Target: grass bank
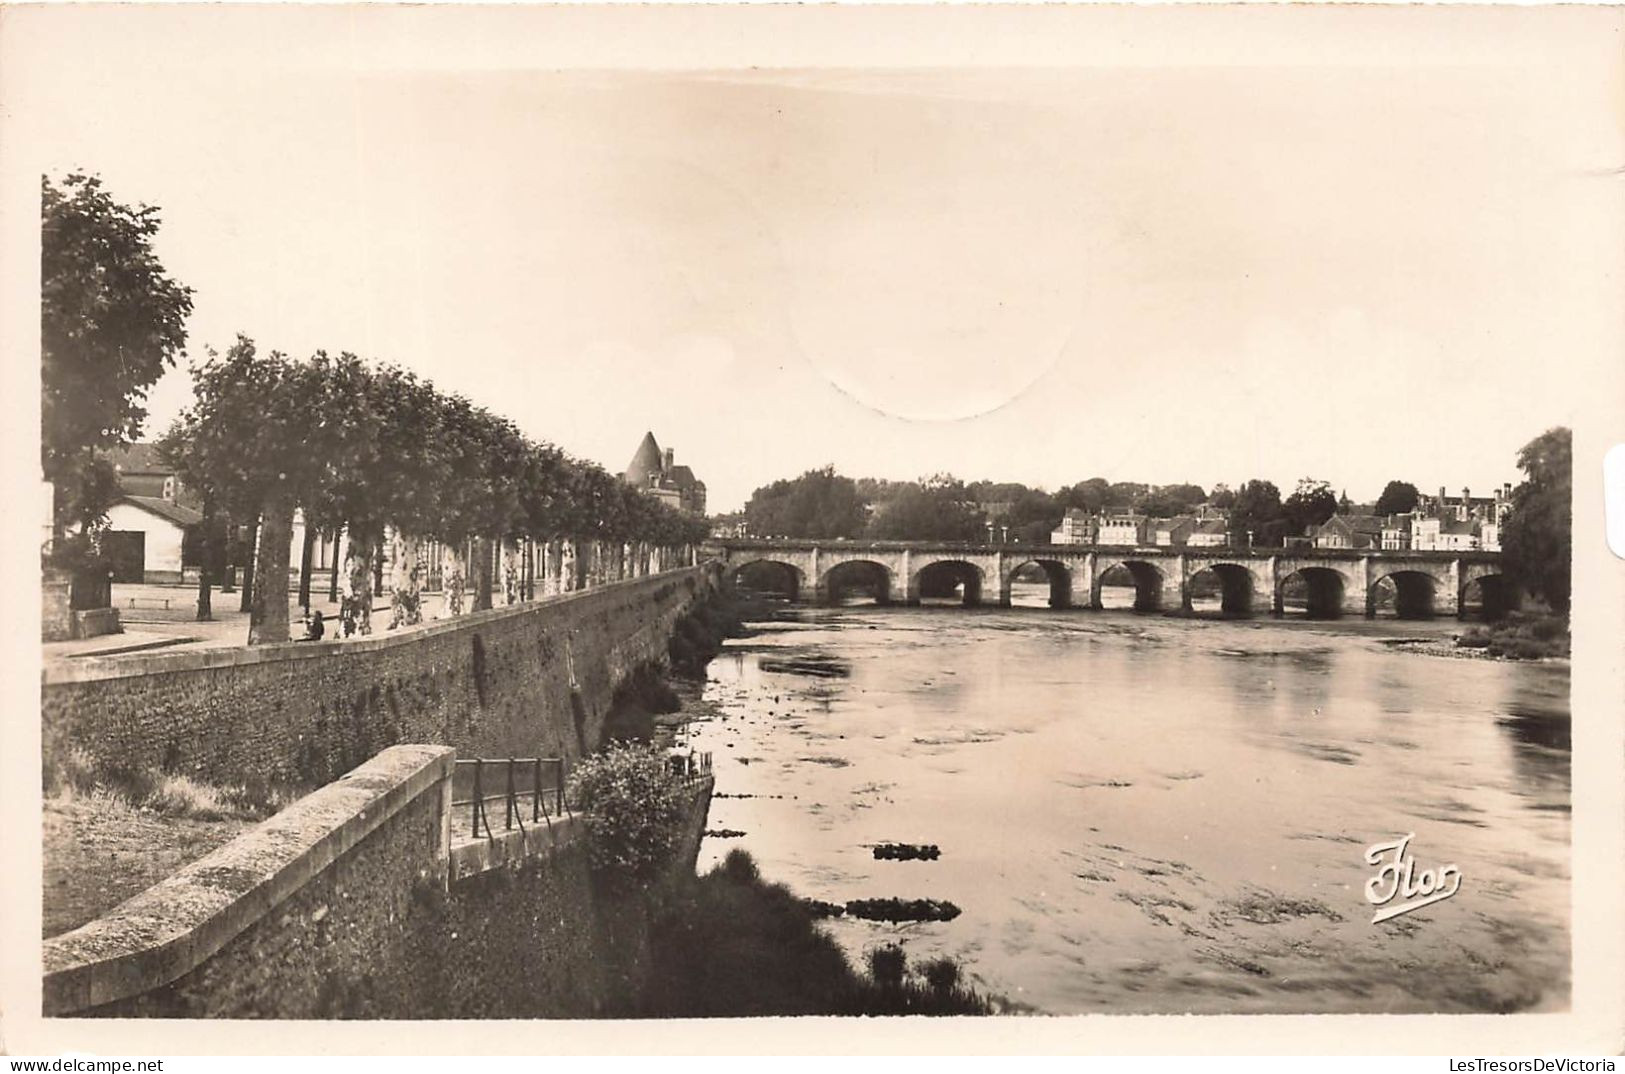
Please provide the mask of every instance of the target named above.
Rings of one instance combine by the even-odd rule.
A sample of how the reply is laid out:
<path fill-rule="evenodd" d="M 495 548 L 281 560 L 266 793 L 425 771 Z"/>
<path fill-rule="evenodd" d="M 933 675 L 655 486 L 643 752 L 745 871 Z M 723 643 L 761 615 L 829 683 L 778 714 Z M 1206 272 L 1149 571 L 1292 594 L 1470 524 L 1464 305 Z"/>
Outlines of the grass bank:
<path fill-rule="evenodd" d="M 275 812 L 298 795 L 293 790 L 263 786 L 215 786 L 152 770 L 116 770 L 94 774 L 88 760 L 75 752 L 59 768 L 46 772 L 43 806 L 43 874 L 42 937 L 49 938 L 85 924 L 220 846 Z"/>

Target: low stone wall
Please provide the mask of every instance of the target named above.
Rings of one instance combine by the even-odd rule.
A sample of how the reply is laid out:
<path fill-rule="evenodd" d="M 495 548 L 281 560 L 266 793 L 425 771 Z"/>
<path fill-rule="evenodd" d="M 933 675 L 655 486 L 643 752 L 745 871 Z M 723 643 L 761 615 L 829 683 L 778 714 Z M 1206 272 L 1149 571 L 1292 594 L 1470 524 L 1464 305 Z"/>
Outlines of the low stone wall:
<path fill-rule="evenodd" d="M 44 943 L 44 1013 L 48 1016 L 134 1017 L 411 1018 L 576 1017 L 609 1012 L 639 989 L 647 960 L 647 905 L 642 893 L 604 891 L 588 868 L 581 822 L 572 818 L 454 847 L 449 841 L 453 751 L 442 746 L 395 746 L 92 923 Z M 696 780 L 673 871 L 691 873 L 707 814 L 712 781 Z"/>
<path fill-rule="evenodd" d="M 66 571 L 46 570 L 42 582 L 42 640 L 47 642 L 68 640 L 73 637 L 73 618 L 71 610 L 71 575 Z"/>
<path fill-rule="evenodd" d="M 362 639 L 138 654 L 60 662 L 45 669 L 41 694 L 44 761 L 49 768 L 70 748 L 85 752 L 94 765 L 159 768 L 218 783 L 272 780 L 311 786 L 327 783 L 393 743 L 442 743 L 474 756 L 578 756 L 596 746 L 614 691 L 641 665 L 664 662 L 675 622 L 716 584 L 718 568 L 701 565 Z"/>

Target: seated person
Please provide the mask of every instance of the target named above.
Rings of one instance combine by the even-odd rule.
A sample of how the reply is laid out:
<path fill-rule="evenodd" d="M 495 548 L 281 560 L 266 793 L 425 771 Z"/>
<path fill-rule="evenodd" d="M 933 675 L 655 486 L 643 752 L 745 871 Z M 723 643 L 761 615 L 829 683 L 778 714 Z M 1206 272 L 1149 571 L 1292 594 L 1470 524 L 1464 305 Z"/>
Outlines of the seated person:
<path fill-rule="evenodd" d="M 321 640 L 326 632 L 322 613 L 318 610 L 314 610 L 307 621 L 306 634 L 302 640 Z"/>

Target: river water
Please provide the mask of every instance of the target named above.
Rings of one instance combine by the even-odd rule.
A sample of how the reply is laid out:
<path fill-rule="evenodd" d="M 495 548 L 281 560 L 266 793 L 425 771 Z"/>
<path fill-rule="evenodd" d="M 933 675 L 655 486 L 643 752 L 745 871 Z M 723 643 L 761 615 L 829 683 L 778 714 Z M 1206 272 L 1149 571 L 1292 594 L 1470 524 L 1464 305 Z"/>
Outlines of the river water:
<path fill-rule="evenodd" d="M 718 714 L 688 727 L 693 748 L 712 751 L 718 780 L 708 826 L 747 834 L 703 841 L 701 870 L 739 846 L 751 851 L 766 878 L 827 902 L 886 896 L 951 900 L 963 913 L 949 922 L 890 924 L 835 918 L 827 926 L 856 960 L 881 942 L 901 942 L 913 963 L 942 953 L 960 959 L 972 984 L 1033 1012 L 1368 1012 L 1568 1009 L 1570 782 L 1567 666 L 1457 659 L 1397 650 L 1386 640 L 1448 636 L 1457 623 L 1175 619 L 1113 611 L 854 607 L 795 610 L 729 645 L 710 665 L 706 694 Z M 1462 879 L 1455 897 L 1373 925 L 1365 848 L 1409 833 L 1417 870 L 1456 864 Z M 939 846 L 936 861 L 875 861 L 871 846 L 892 841 Z"/>

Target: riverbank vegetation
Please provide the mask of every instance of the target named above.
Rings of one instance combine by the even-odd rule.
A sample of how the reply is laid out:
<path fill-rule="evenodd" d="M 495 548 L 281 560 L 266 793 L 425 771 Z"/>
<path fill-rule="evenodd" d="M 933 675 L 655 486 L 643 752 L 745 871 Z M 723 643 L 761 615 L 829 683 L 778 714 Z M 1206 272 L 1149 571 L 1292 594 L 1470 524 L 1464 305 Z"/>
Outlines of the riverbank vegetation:
<path fill-rule="evenodd" d="M 1457 648 L 1469 650 L 1479 650 L 1492 657 L 1524 660 L 1569 657 L 1571 640 L 1567 617 L 1537 612 L 1514 612 L 1495 622 L 1472 627 L 1456 639 Z"/>
<path fill-rule="evenodd" d="M 942 958 L 911 969 L 902 948 L 887 944 L 871 950 L 866 974 L 854 969 L 834 939 L 818 925 L 812 911 L 783 885 L 766 883 L 748 853 L 736 850 L 707 874 L 679 885 L 656 909 L 651 928 L 651 973 L 633 1014 L 644 1017 L 733 1017 L 809 1015 L 977 1015 L 993 1013 L 996 1002 L 963 984 L 957 963 Z"/>
<path fill-rule="evenodd" d="M 585 824 L 589 857 L 596 872 L 610 885 L 626 887 L 650 882 L 669 866 L 680 840 L 680 828 L 688 808 L 688 795 L 682 783 L 674 776 L 663 751 L 641 743 L 611 742 L 602 750 L 579 760 L 569 775 L 567 795 Z"/>

